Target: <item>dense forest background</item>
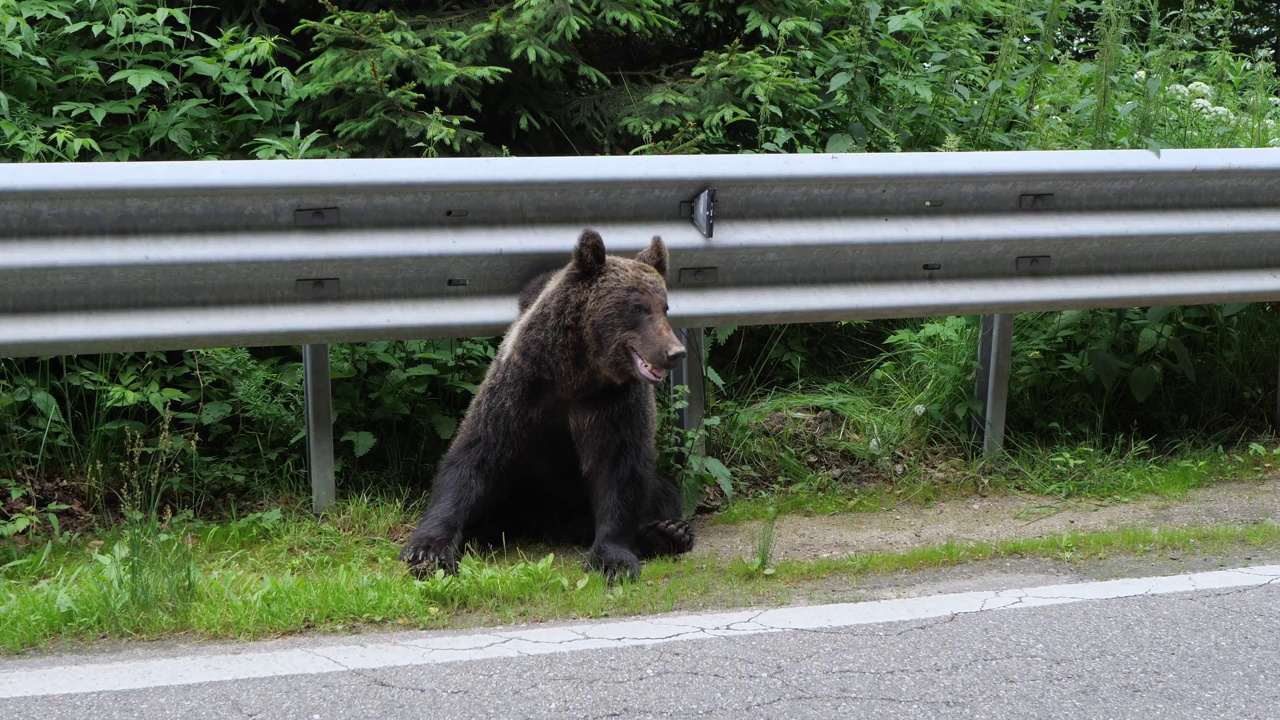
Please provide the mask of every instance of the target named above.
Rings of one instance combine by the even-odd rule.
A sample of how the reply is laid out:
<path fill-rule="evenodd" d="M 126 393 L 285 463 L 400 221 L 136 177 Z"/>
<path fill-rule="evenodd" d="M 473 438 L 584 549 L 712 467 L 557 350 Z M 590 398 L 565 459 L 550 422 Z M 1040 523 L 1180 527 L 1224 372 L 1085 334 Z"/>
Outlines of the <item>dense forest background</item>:
<path fill-rule="evenodd" d="M 738 2 L 723 0 L 517 0 L 513 2 L 351 2 L 267 0 L 213 4 L 93 0 L 0 0 L 0 162 L 262 158 L 924 151 L 1277 146 L 1280 140 L 1273 55 L 1280 40 L 1276 4 L 1254 0 L 924 0 L 900 4 L 866 0 Z M 210 499 L 304 487 L 300 363 L 296 349 L 231 350 L 0 360 L 0 502 L 0 525 L 14 533 L 35 503 L 100 509 L 127 491 L 201 507 Z M 976 324 L 974 317 L 713 330 L 710 357 L 713 392 L 706 454 L 675 470 L 714 495 L 796 486 L 829 489 L 896 477 L 964 456 L 969 437 Z M 1148 453 L 1231 443 L 1268 429 L 1279 335 L 1271 306 L 1251 305 L 1031 314 L 1018 317 L 1010 423 L 1014 451 L 1037 451 L 1072 473 L 1094 452 Z M 493 338 L 334 346 L 333 358 L 344 489 L 379 483 L 422 488 L 493 353 Z M 664 435 L 665 458 L 684 439 Z"/>
<path fill-rule="evenodd" d="M 1177 0 L 931 0 L 895 6 L 869 0 L 746 2 L 649 0 L 402 3 L 289 0 L 203 4 L 89 0 L 6 0 L 0 7 L 0 103 L 3 157 L 12 161 L 310 156 L 529 155 L 609 153 L 875 151 L 1204 145 L 1214 133 L 1218 144 L 1263 144 L 1270 138 L 1260 126 L 1269 109 L 1248 104 L 1267 93 L 1277 36 L 1275 3 Z M 1238 115 L 1243 122 L 1204 127 L 1169 98 L 1197 79 L 1241 106 L 1205 99 Z"/>

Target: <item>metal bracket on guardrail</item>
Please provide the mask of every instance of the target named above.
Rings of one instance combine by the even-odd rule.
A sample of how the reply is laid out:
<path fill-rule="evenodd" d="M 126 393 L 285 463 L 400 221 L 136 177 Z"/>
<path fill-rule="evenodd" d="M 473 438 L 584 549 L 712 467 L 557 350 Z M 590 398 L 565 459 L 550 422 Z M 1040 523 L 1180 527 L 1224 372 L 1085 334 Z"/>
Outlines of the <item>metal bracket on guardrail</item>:
<path fill-rule="evenodd" d="M 341 225 L 339 207 L 325 207 L 323 208 L 299 208 L 294 211 L 294 225 L 300 227 L 333 227 Z"/>
<path fill-rule="evenodd" d="M 295 294 L 299 297 L 310 299 L 329 299 L 338 297 L 340 293 L 340 280 L 336 278 L 312 278 L 310 279 L 299 279 L 295 281 Z"/>
<path fill-rule="evenodd" d="M 709 239 L 713 236 L 714 220 L 716 205 L 716 188 L 712 187 L 705 190 L 696 197 L 692 204 L 692 217 L 693 223 L 704 236 Z"/>

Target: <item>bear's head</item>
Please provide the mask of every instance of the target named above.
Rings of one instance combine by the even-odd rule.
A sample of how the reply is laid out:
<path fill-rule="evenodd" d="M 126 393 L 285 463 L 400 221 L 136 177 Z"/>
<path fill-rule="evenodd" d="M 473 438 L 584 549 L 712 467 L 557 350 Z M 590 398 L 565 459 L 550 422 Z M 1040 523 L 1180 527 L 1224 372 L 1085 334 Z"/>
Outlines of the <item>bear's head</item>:
<path fill-rule="evenodd" d="M 588 352 L 598 370 L 612 382 L 623 383 L 638 380 L 656 384 L 685 357 L 686 351 L 669 324 L 666 286 L 665 282 L 668 265 L 668 251 L 660 237 L 654 235 L 649 246 L 632 259 L 606 255 L 603 240 L 596 231 L 588 229 L 582 233 L 575 248 L 570 268 L 584 290 L 581 320 Z"/>

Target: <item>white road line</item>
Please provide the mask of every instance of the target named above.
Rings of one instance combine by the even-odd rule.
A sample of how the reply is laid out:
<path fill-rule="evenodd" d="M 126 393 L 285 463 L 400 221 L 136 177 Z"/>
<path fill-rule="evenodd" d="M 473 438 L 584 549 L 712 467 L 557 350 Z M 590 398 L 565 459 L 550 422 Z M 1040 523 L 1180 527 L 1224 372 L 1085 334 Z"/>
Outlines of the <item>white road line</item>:
<path fill-rule="evenodd" d="M 44 696 L 123 690 L 292 675 L 328 673 L 631 646 L 796 630 L 825 629 L 1099 600 L 1194 591 L 1258 586 L 1280 580 L 1280 564 L 1182 575 L 1064 584 L 998 591 L 969 592 L 867 602 L 740 611 L 714 614 L 654 616 L 625 621 L 446 636 L 424 634 L 421 640 L 407 639 L 299 649 L 254 652 L 253 644 L 246 644 L 244 652 L 134 661 L 57 666 L 0 673 L 0 698 Z"/>

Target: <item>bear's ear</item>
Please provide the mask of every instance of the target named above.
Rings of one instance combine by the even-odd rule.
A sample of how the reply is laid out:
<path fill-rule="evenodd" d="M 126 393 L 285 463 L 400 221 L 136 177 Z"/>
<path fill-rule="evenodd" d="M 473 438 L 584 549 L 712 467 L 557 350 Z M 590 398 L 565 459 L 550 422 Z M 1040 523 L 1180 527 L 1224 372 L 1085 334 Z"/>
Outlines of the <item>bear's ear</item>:
<path fill-rule="evenodd" d="M 572 263 L 582 276 L 587 277 L 593 276 L 605 266 L 606 260 L 604 243 L 599 233 L 591 229 L 584 229 L 573 252 Z"/>
<path fill-rule="evenodd" d="M 649 246 L 649 247 L 639 253 L 636 258 L 640 262 L 647 264 L 653 267 L 666 279 L 669 261 L 669 253 L 663 241 L 660 236 L 654 235 Z"/>

